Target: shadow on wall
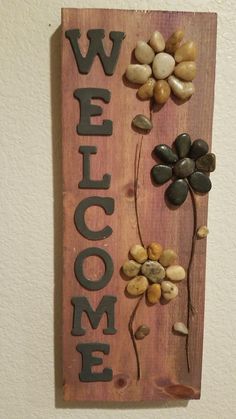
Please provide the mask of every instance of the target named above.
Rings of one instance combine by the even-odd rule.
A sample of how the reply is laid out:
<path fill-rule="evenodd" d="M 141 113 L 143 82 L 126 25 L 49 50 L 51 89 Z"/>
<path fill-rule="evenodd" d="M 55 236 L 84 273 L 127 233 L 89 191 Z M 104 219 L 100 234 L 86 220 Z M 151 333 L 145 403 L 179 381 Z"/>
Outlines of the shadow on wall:
<path fill-rule="evenodd" d="M 76 401 L 70 402 L 63 400 L 63 384 L 62 361 L 62 275 L 63 271 L 62 254 L 62 239 L 63 235 L 62 228 L 63 219 L 62 192 L 62 140 L 61 117 L 61 28 L 59 27 L 52 36 L 50 40 L 50 63 L 51 85 L 51 104 L 52 126 L 52 141 L 53 163 L 53 183 L 54 205 L 54 354 L 55 398 L 55 408 L 65 408 L 76 409 L 81 408 L 122 409 L 136 409 L 186 407 L 188 403 L 186 400 L 150 402 L 140 402 L 136 403 L 128 402 L 80 402 Z"/>

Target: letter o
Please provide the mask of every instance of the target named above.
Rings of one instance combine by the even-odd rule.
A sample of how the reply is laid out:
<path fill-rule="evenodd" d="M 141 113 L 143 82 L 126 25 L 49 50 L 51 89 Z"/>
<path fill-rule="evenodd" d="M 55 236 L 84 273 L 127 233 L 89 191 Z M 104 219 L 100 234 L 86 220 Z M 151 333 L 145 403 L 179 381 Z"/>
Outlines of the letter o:
<path fill-rule="evenodd" d="M 103 288 L 108 284 L 112 277 L 114 271 L 114 267 L 112 259 L 110 255 L 103 249 L 95 247 L 91 247 L 84 250 L 80 252 L 75 261 L 74 267 L 75 275 L 79 283 L 85 288 L 89 290 L 95 291 L 99 290 Z M 94 281 L 89 279 L 84 275 L 83 268 L 83 263 L 86 258 L 91 256 L 97 256 L 103 260 L 105 267 L 105 271 L 99 280 Z"/>

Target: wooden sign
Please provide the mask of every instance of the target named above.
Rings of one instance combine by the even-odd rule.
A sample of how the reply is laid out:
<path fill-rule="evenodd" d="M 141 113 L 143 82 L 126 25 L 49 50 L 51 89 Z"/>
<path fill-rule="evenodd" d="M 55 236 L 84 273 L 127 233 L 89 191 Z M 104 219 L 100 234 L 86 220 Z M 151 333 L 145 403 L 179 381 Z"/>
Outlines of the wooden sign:
<path fill-rule="evenodd" d="M 202 357 L 208 193 L 215 176 L 206 173 L 214 170 L 214 154 L 210 153 L 212 133 L 216 39 L 216 15 L 211 13 L 196 13 L 86 9 L 62 9 L 62 128 L 63 132 L 64 262 L 63 285 L 63 354 L 64 398 L 68 400 L 101 400 L 130 401 L 172 399 L 198 399 L 200 395 Z"/>

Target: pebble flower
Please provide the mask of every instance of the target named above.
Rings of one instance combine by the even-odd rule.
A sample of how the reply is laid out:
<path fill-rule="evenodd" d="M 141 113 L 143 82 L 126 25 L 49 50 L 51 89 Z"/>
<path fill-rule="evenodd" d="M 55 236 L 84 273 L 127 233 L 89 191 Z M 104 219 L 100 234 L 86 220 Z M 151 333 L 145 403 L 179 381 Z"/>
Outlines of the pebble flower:
<path fill-rule="evenodd" d="M 145 324 L 141 324 L 135 332 L 133 326 L 134 320 L 139 306 L 145 294 L 148 303 L 152 305 L 158 303 L 162 297 L 166 301 L 170 301 L 178 296 L 178 286 L 175 284 L 185 279 L 186 275 L 185 269 L 176 263 L 177 255 L 172 249 L 164 249 L 158 242 L 153 242 L 146 247 L 140 244 L 133 245 L 129 250 L 130 259 L 126 260 L 121 269 L 128 280 L 126 288 L 127 295 L 131 297 L 139 297 L 130 316 L 128 327 L 133 345 L 137 364 L 137 381 L 141 376 L 141 367 L 138 348 L 135 340 L 143 340 L 150 332 L 150 328 Z"/>
<path fill-rule="evenodd" d="M 176 206 L 182 205 L 186 199 L 190 188 L 195 192 L 202 194 L 208 193 L 211 189 L 212 185 L 209 177 L 209 173 L 215 171 L 215 155 L 212 153 L 208 153 L 209 149 L 208 144 L 203 139 L 198 139 L 192 142 L 190 137 L 186 132 L 177 137 L 172 148 L 164 144 L 157 145 L 154 150 L 154 154 L 161 162 L 152 167 L 151 174 L 154 184 L 161 185 L 172 179 L 172 183 L 168 187 L 166 191 L 166 197 L 169 203 Z"/>
<path fill-rule="evenodd" d="M 146 293 L 147 301 L 151 304 L 156 304 L 162 296 L 166 300 L 171 300 L 178 295 L 178 288 L 175 283 L 184 279 L 186 274 L 184 268 L 176 263 L 177 255 L 172 249 L 164 249 L 159 243 L 153 242 L 146 248 L 138 244 L 131 247 L 130 252 L 131 259 L 129 259 L 124 263 L 122 268 L 125 275 L 129 280 L 126 289 L 128 296 L 137 297 Z"/>
<path fill-rule="evenodd" d="M 153 99 L 157 104 L 162 105 L 169 99 L 171 92 L 178 98 L 182 100 L 186 100 L 190 98 L 195 91 L 195 87 L 193 81 L 196 75 L 196 66 L 197 48 L 195 42 L 188 41 L 181 45 L 185 32 L 181 29 L 177 29 L 166 42 L 159 31 L 155 31 L 151 36 L 148 42 L 142 40 L 138 41 L 134 53 L 137 63 L 128 65 L 126 72 L 126 77 L 129 82 L 141 85 L 137 92 L 137 96 L 143 100 Z"/>

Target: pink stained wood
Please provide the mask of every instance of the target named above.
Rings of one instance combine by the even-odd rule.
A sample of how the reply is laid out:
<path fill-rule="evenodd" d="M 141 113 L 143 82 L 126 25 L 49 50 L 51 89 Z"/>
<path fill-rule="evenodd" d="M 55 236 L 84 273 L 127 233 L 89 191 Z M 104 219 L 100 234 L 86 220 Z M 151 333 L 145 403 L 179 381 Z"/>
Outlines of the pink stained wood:
<path fill-rule="evenodd" d="M 181 104 L 171 98 L 160 110 L 153 113 L 153 130 L 143 138 L 138 189 L 138 211 L 142 235 L 145 245 L 156 240 L 165 247 L 173 248 L 178 254 L 178 262 L 186 268 L 190 256 L 193 225 L 193 214 L 190 196 L 179 209 L 173 210 L 166 205 L 164 195 L 167 185 L 153 187 L 150 177 L 150 171 L 154 163 L 151 153 L 155 145 L 162 143 L 170 145 L 179 133 L 188 132 L 193 139 L 203 138 L 211 145 L 214 90 L 216 39 L 216 13 L 197 13 L 87 9 L 62 9 L 62 113 L 64 232 L 63 243 L 63 374 L 65 400 L 116 401 L 187 399 L 200 398 L 202 359 L 206 248 L 206 240 L 197 241 L 191 280 L 191 293 L 196 315 L 191 316 L 189 340 L 190 373 L 187 368 L 185 348 L 186 338 L 172 333 L 172 326 L 175 321 L 187 322 L 187 291 L 186 280 L 179 284 L 179 296 L 170 303 L 150 306 L 143 299 L 135 319 L 135 328 L 144 323 L 149 325 L 152 333 L 143 340 L 137 342 L 141 368 L 141 379 L 137 381 L 137 369 L 134 351 L 128 330 L 128 322 L 137 300 L 125 296 L 126 282 L 120 274 L 120 268 L 127 258 L 130 246 L 139 242 L 134 201 L 134 170 L 135 148 L 142 135 L 131 128 L 131 121 L 136 114 L 149 115 L 149 101 L 140 101 L 136 96 L 137 87 L 127 83 L 123 77 L 127 66 L 133 61 L 132 52 L 138 40 L 148 40 L 154 30 L 159 30 L 166 40 L 178 27 L 185 30 L 185 40 L 195 40 L 199 49 L 197 63 L 196 92 L 190 100 Z M 109 52 L 111 46 L 109 31 L 124 31 L 126 36 L 123 42 L 116 70 L 113 76 L 106 76 L 97 56 L 88 75 L 79 74 L 69 41 L 65 37 L 65 30 L 79 28 L 82 34 L 80 44 L 85 54 L 88 46 L 86 34 L 89 29 L 103 28 L 106 33 L 104 44 Z M 92 120 L 112 119 L 113 123 L 113 135 L 108 137 L 77 136 L 76 129 L 80 115 L 78 102 L 72 95 L 78 87 L 94 87 L 105 88 L 111 91 L 111 103 L 103 105 L 103 116 Z M 93 293 L 81 287 L 74 274 L 74 261 L 79 251 L 92 246 L 104 248 L 112 256 L 115 270 L 111 282 L 102 290 Z M 92 306 L 96 307 L 103 295 L 114 295 L 118 299 L 115 313 L 117 333 L 111 336 L 103 335 L 102 331 L 106 324 L 105 315 L 96 331 L 92 329 L 85 314 L 83 318 L 83 327 L 87 329 L 85 337 L 71 336 L 73 312 L 70 298 L 81 295 L 87 296 Z M 96 242 L 87 240 L 78 233 L 74 224 L 74 211 L 80 200 L 92 195 L 109 196 L 115 199 L 115 213 L 107 217 L 99 207 L 90 208 L 86 214 L 86 220 L 91 229 L 98 230 L 109 224 L 114 232 L 108 239 Z M 110 344 L 110 354 L 103 357 L 103 365 L 93 369 L 98 372 L 105 367 L 113 368 L 113 380 L 109 382 L 81 383 L 78 376 L 81 369 L 81 356 L 76 350 L 76 345 L 80 343 L 99 342 Z M 77 187 L 82 177 L 82 155 L 77 152 L 80 145 L 95 145 L 98 149 L 97 155 L 91 157 L 91 175 L 93 179 L 101 179 L 104 173 L 110 173 L 112 177 L 110 190 L 83 190 Z M 103 271 L 101 260 L 92 257 L 85 266 L 86 273 L 97 279 Z M 199 226 L 207 223 L 207 196 L 199 196 L 197 200 Z"/>

